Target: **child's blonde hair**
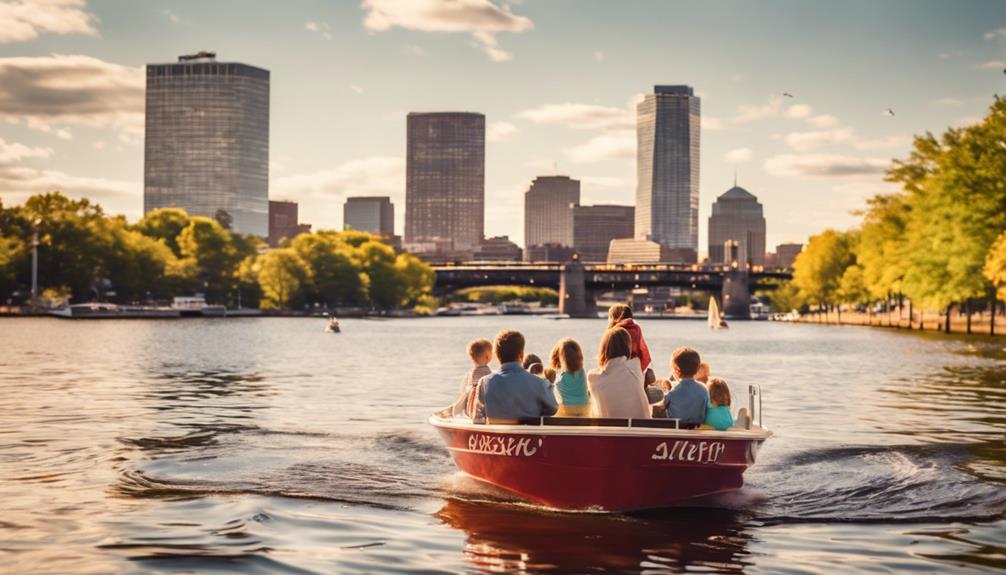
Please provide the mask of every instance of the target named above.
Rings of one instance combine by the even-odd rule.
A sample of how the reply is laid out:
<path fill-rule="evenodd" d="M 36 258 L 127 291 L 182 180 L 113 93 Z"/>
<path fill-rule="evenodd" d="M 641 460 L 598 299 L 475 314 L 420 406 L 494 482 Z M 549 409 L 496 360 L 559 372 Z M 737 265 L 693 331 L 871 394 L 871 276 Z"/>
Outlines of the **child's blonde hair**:
<path fill-rule="evenodd" d="M 482 357 L 487 352 L 492 353 L 493 343 L 484 338 L 480 338 L 471 341 L 468 345 L 467 352 L 472 361 L 476 361 Z"/>
<path fill-rule="evenodd" d="M 712 377 L 708 384 L 708 388 L 710 400 L 714 407 L 723 406 L 731 407 L 731 394 L 728 386 L 724 379 L 716 377 Z"/>
<path fill-rule="evenodd" d="M 554 383 L 556 378 L 556 369 L 549 367 L 543 369 L 543 377 L 551 383 Z"/>
<path fill-rule="evenodd" d="M 575 373 L 579 371 L 583 368 L 583 356 L 582 349 L 576 341 L 570 338 L 566 338 L 559 341 L 553 349 L 550 358 L 550 364 L 553 369 L 561 369 L 566 372 L 571 373 Z"/>

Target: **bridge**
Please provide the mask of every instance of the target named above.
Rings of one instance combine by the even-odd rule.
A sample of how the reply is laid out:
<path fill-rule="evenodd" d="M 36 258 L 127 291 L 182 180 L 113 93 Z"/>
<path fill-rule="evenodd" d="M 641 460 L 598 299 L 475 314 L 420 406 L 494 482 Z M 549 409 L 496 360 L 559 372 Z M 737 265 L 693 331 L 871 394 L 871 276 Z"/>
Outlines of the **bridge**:
<path fill-rule="evenodd" d="M 724 265 L 663 263 L 659 264 L 586 264 L 572 262 L 563 264 L 477 263 L 435 266 L 436 279 L 434 291 L 441 294 L 464 288 L 497 285 L 541 286 L 558 290 L 560 312 L 575 317 L 592 317 L 596 312 L 596 295 L 604 291 L 656 287 L 676 287 L 720 294 L 724 313 L 731 317 L 749 317 L 750 294 L 760 281 L 771 279 L 791 279 L 791 273 L 788 269 L 755 267 L 748 269 Z"/>

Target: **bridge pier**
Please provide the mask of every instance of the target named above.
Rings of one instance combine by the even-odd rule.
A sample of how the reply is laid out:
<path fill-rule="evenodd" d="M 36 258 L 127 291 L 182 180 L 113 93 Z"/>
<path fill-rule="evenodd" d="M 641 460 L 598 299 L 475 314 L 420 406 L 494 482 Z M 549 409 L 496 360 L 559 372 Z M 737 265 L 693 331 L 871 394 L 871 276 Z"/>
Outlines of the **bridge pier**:
<path fill-rule="evenodd" d="M 560 274 L 559 305 L 559 312 L 574 318 L 581 318 L 596 317 L 596 305 L 593 297 L 589 297 L 586 287 L 585 269 L 582 263 L 575 261 L 563 265 Z"/>
<path fill-rule="evenodd" d="M 749 319 L 751 298 L 749 289 L 750 283 L 749 275 L 747 269 L 726 271 L 723 276 L 723 284 L 721 294 L 723 312 L 726 317 L 740 319 Z"/>

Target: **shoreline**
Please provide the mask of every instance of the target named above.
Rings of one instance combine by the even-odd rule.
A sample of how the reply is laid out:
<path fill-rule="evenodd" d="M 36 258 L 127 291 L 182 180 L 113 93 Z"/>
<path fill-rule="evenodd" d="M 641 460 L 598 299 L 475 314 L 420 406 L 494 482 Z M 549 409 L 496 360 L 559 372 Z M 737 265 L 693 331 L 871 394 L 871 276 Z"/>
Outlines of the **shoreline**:
<path fill-rule="evenodd" d="M 1006 315 L 998 313 L 994 317 L 988 313 L 973 313 L 969 319 L 967 315 L 956 311 L 950 314 L 950 324 L 947 330 L 947 315 L 934 312 L 923 312 L 913 311 L 910 315 L 905 309 L 900 313 L 895 310 L 885 313 L 839 312 L 815 312 L 802 315 L 795 323 L 802 323 L 828 325 L 873 327 L 934 333 L 994 337 L 1006 336 Z"/>

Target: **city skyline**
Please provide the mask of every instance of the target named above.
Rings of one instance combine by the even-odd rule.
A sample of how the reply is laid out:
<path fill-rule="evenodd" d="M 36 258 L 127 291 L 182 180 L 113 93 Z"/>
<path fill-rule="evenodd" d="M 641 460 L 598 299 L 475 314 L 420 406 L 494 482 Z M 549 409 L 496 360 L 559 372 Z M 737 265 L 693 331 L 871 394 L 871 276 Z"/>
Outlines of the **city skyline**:
<path fill-rule="evenodd" d="M 0 197 L 6 205 L 19 203 L 32 193 L 60 188 L 73 197 L 87 196 L 135 220 L 142 211 L 144 65 L 202 49 L 216 50 L 222 60 L 250 63 L 273 72 L 270 198 L 299 201 L 302 215 L 318 229 L 341 229 L 341 204 L 349 195 L 386 195 L 404 207 L 404 129 L 406 112 L 463 109 L 487 115 L 485 235 L 523 238 L 523 193 L 534 177 L 559 172 L 582 181 L 582 204 L 633 204 L 635 185 L 634 109 L 638 98 L 655 84 L 691 84 L 703 101 L 702 158 L 699 221 L 705 223 L 716 195 L 728 186 L 736 166 L 746 187 L 757 190 L 770 222 L 768 245 L 798 241 L 829 226 L 848 227 L 867 196 L 894 188 L 881 180 L 889 158 L 905 156 L 912 135 L 970 122 L 980 117 L 1001 85 L 1006 43 L 1006 9 L 1001 4 L 974 2 L 966 12 L 942 2 L 868 4 L 869 19 L 856 18 L 850 8 L 777 2 L 767 4 L 649 3 L 591 3 L 587 10 L 566 2 L 462 2 L 453 29 L 437 10 L 402 13 L 392 3 L 370 0 L 364 3 L 310 3 L 239 11 L 191 2 L 127 4 L 102 1 L 57 3 L 35 11 L 59 10 L 48 23 L 31 17 L 30 12 L 5 14 L 0 41 L 0 100 L 6 122 L 0 123 Z M 697 30 L 714 22 L 717 36 L 704 38 Z M 700 225 L 700 256 L 706 252 L 704 225 Z M 365 63 L 355 57 L 363 49 L 370 54 Z M 599 23 L 613 24 L 598 35 Z"/>

